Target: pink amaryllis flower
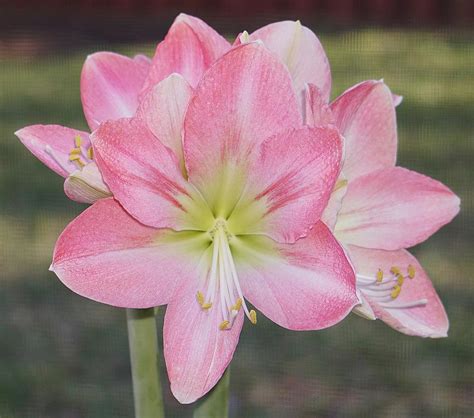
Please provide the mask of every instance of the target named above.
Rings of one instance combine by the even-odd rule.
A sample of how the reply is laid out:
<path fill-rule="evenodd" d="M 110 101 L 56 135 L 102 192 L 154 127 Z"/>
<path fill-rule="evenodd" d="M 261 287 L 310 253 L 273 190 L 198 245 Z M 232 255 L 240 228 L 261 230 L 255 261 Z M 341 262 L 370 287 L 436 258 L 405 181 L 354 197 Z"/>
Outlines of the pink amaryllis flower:
<path fill-rule="evenodd" d="M 452 220 L 459 210 L 459 198 L 445 185 L 424 175 L 396 166 L 397 132 L 395 106 L 401 102 L 401 97 L 393 95 L 383 81 L 365 81 L 351 88 L 328 106 L 316 86 L 309 86 L 307 92 L 307 123 L 314 126 L 330 124 L 336 125 L 345 139 L 345 157 L 342 173 L 324 214 L 323 219 L 347 250 L 356 271 L 357 289 L 362 303 L 354 311 L 370 319 L 379 318 L 395 329 L 406 334 L 427 337 L 446 337 L 449 324 L 445 310 L 426 273 L 418 262 L 406 249 L 424 241 L 441 227 Z"/>
<path fill-rule="evenodd" d="M 336 129 L 329 127 L 304 127 L 290 76 L 283 64 L 259 42 L 234 47 L 207 70 L 195 90 L 179 75 L 171 75 L 154 87 L 140 106 L 136 117 L 103 123 L 92 135 L 97 164 L 114 197 L 97 201 L 67 227 L 57 242 L 51 268 L 66 285 L 79 294 L 98 301 L 120 307 L 143 308 L 168 304 L 164 321 L 164 353 L 172 391 L 181 403 L 190 403 L 206 393 L 215 385 L 231 360 L 246 316 L 253 323 L 257 323 L 257 313 L 250 305 L 281 326 L 294 330 L 315 330 L 333 325 L 346 316 L 357 303 L 354 274 L 342 248 L 325 225 L 319 219 L 339 175 L 342 152 L 341 137 Z M 164 105 L 172 90 L 174 107 Z"/>
<path fill-rule="evenodd" d="M 91 131 L 97 128 L 101 122 L 111 119 L 116 119 L 134 115 L 138 106 L 138 98 L 149 70 L 150 64 L 149 59 L 142 55 L 138 55 L 132 59 L 121 55 L 109 52 L 100 52 L 90 55 L 85 61 L 81 75 L 81 98 L 85 116 Z M 32 125 L 19 130 L 15 133 L 24 145 L 38 158 L 51 169 L 66 179 L 64 186 L 65 193 L 73 200 L 81 202 L 90 203 L 98 199 L 110 196 L 110 191 L 103 181 L 94 159 L 88 132 L 78 130 L 58 125 Z"/>

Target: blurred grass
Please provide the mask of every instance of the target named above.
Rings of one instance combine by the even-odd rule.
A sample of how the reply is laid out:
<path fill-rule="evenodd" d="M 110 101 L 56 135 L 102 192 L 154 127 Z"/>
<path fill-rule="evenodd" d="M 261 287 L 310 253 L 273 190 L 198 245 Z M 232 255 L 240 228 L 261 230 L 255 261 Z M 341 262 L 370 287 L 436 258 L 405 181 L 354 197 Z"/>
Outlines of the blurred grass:
<path fill-rule="evenodd" d="M 371 78 L 382 78 L 405 100 L 398 109 L 399 133 L 399 164 L 435 177 L 450 186 L 462 199 L 462 211 L 455 221 L 414 251 L 430 274 L 446 306 L 451 322 L 450 337 L 442 340 L 425 340 L 403 336 L 379 323 L 351 317 L 338 326 L 320 332 L 298 333 L 286 331 L 262 318 L 256 327 L 246 326 L 232 366 L 231 417 L 271 418 L 287 417 L 470 417 L 474 409 L 473 364 L 473 247 L 472 243 L 474 219 L 472 180 L 474 157 L 473 85 L 474 75 L 473 33 L 362 29 L 340 33 L 319 34 L 332 66 L 335 96 L 354 83 Z M 124 311 L 89 301 L 71 293 L 48 270 L 55 239 L 62 229 L 83 208 L 63 197 L 61 180 L 29 154 L 13 136 L 15 130 L 34 123 L 57 123 L 86 130 L 79 98 L 79 75 L 83 60 L 89 51 L 54 51 L 44 57 L 0 58 L 0 412 L 2 418 L 66 418 L 131 417 L 133 412 Z M 153 45 L 125 45 L 119 48 L 99 44 L 96 49 L 111 49 L 132 55 L 140 50 L 152 55 Z M 191 408 L 177 405 L 167 389 L 166 398 L 170 416 L 189 417 Z"/>

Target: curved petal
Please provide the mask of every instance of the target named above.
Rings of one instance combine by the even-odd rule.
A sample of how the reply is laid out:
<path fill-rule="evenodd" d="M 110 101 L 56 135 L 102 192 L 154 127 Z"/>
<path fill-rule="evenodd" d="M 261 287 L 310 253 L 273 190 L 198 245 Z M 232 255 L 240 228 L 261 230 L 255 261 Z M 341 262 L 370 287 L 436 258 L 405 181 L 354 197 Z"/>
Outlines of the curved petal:
<path fill-rule="evenodd" d="M 57 125 L 33 125 L 20 129 L 14 133 L 26 147 L 41 161 L 51 169 L 63 177 L 66 177 L 73 172 L 77 170 L 77 166 L 73 162 L 69 160 L 69 154 L 75 146 L 75 138 L 80 135 L 83 145 L 87 148 L 90 146 L 89 133 Z"/>
<path fill-rule="evenodd" d="M 309 126 L 323 126 L 335 124 L 334 116 L 330 107 L 318 87 L 313 84 L 308 84 L 305 89 L 305 124 Z"/>
<path fill-rule="evenodd" d="M 195 229 L 197 224 L 200 227 L 206 227 L 205 222 L 195 222 L 193 209 L 197 211 L 197 216 L 207 215 L 208 211 L 205 204 L 197 193 L 185 180 L 180 170 L 178 161 L 170 149 L 166 147 L 150 132 L 141 119 L 134 118 L 130 119 L 121 119 L 104 123 L 91 135 L 94 146 L 96 162 L 103 176 L 104 180 L 117 200 L 121 203 L 128 212 L 142 223 L 159 228 L 171 228 L 176 230 L 189 229 Z"/>
<path fill-rule="evenodd" d="M 260 147 L 259 151 L 249 168 L 246 188 L 228 220 L 229 229 L 235 234 L 265 234 L 280 242 L 293 242 L 305 235 L 310 228 L 319 220 L 327 204 L 340 170 L 342 151 L 342 141 L 337 130 L 333 128 L 305 128 L 286 132 L 267 139 Z"/>
<path fill-rule="evenodd" d="M 81 169 L 75 171 L 65 180 L 64 187 L 65 194 L 72 200 L 83 203 L 92 203 L 98 200 L 112 196 L 110 191 L 103 181 L 102 176 L 98 169 L 97 165 L 92 161 Z"/>
<path fill-rule="evenodd" d="M 112 198 L 99 200 L 86 210 L 68 225 L 59 238 L 56 244 L 51 268 L 65 285 L 78 294 L 97 301 L 115 306 L 134 308 L 145 308 L 169 303 L 177 287 L 185 280 L 197 280 L 195 270 L 201 256 L 208 244 L 193 233 L 178 233 L 167 230 L 159 230 L 142 225 L 133 218 Z"/>
<path fill-rule="evenodd" d="M 261 28 L 249 35 L 249 40 L 252 41 L 260 40 L 285 63 L 292 77 L 297 93 L 302 94 L 305 89 L 305 84 L 310 82 L 319 88 L 326 103 L 328 102 L 331 89 L 331 74 L 328 59 L 320 42 L 313 32 L 298 21 L 282 21 L 267 25 Z"/>
<path fill-rule="evenodd" d="M 143 63 L 143 58 L 133 59 L 112 52 L 99 52 L 88 56 L 84 64 L 81 75 L 81 98 L 86 119 L 92 131 L 96 129 L 101 122 L 127 117 L 134 116 L 139 103 L 138 98 L 150 66 Z"/>
<path fill-rule="evenodd" d="M 149 91 L 143 98 L 137 112 L 137 117 L 142 118 L 152 133 L 166 146 L 172 150 L 179 161 L 182 171 L 185 172 L 183 152 L 182 133 L 185 113 L 190 99 L 192 95 L 192 88 L 180 74 L 172 74 L 152 88 Z"/>
<path fill-rule="evenodd" d="M 244 296 L 259 310 L 274 322 L 286 328 L 296 330 L 316 330 L 331 326 L 342 320 L 358 302 L 356 294 L 354 272 L 342 248 L 324 224 L 319 221 L 305 238 L 300 239 L 293 244 L 277 244 L 265 237 L 250 236 L 238 237 L 239 241 L 233 244 L 233 252 Z"/>
<path fill-rule="evenodd" d="M 381 168 L 395 166 L 397 146 L 397 131 L 395 109 L 392 94 L 387 86 L 381 81 L 372 81 L 363 82 L 347 90 L 330 105 L 335 118 L 335 122 L 345 139 L 345 160 L 343 170 L 347 179 L 351 180 L 355 178 Z"/>
<path fill-rule="evenodd" d="M 336 183 L 334 187 L 330 197 L 328 203 L 321 216 L 321 219 L 330 230 L 334 231 L 336 225 L 339 212 L 342 206 L 344 197 L 347 192 L 347 181 L 342 173 Z"/>
<path fill-rule="evenodd" d="M 363 294 L 371 306 L 376 316 L 398 331 L 410 335 L 435 338 L 447 336 L 449 322 L 443 306 L 429 278 L 417 260 L 405 250 L 393 251 L 372 250 L 349 246 L 349 254 L 358 274 L 374 277 L 379 268 L 387 273 L 393 266 L 397 266 L 404 273 L 410 264 L 414 269 L 414 276 L 411 280 L 408 276 L 403 282 L 399 296 L 394 300 L 384 304 L 369 294 Z M 421 306 L 401 308 L 417 301 L 423 301 L 427 303 Z"/>
<path fill-rule="evenodd" d="M 251 43 L 236 47 L 219 60 L 208 70 L 197 88 L 188 108 L 185 118 L 184 147 L 185 159 L 190 181 L 199 189 L 214 210 L 225 212 L 237 202 L 243 185 L 242 178 L 250 156 L 265 139 L 277 133 L 302 126 L 296 99 L 287 70 L 266 48 L 256 43 Z M 219 200 L 225 200 L 227 207 L 219 210 Z"/>
<path fill-rule="evenodd" d="M 218 301 L 208 310 L 203 310 L 196 300 L 196 286 L 185 286 L 167 307 L 164 322 L 164 355 L 172 392 L 179 402 L 187 404 L 193 402 L 211 390 L 221 377 L 229 364 L 232 358 L 238 342 L 243 323 L 243 311 L 241 310 L 235 319 L 232 328 L 225 330 L 220 330 L 219 326 L 222 320 L 220 302 Z"/>
<path fill-rule="evenodd" d="M 151 87 L 173 73 L 179 73 L 194 87 L 198 84 L 204 72 L 221 56 L 231 48 L 230 44 L 223 37 L 201 20 L 195 17 L 181 13 L 175 20 L 164 40 L 158 44 L 152 63 L 151 69 L 144 88 L 147 89 Z"/>
<path fill-rule="evenodd" d="M 350 182 L 339 213 L 335 230 L 336 237 L 342 242 L 368 248 L 395 250 L 412 246 L 422 242 L 444 225 L 450 222 L 458 212 L 460 200 L 449 188 L 437 181 L 421 174 L 399 167 L 395 167 L 374 172 Z"/>

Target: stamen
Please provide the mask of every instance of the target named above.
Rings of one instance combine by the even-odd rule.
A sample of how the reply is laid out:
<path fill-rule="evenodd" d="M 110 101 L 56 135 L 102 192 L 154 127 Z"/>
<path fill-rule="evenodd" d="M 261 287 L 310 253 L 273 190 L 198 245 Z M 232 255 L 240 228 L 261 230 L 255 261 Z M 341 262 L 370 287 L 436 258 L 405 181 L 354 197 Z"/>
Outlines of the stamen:
<path fill-rule="evenodd" d="M 415 276 L 416 271 L 414 266 L 410 264 L 407 269 L 408 275 L 410 279 L 413 279 Z"/>
<path fill-rule="evenodd" d="M 382 282 L 384 277 L 383 271 L 379 268 L 376 275 L 376 279 L 378 283 Z"/>
<path fill-rule="evenodd" d="M 257 322 L 257 316 L 255 310 L 251 310 L 249 313 L 250 320 L 254 326 Z"/>
<path fill-rule="evenodd" d="M 395 275 L 397 275 L 401 273 L 400 269 L 396 266 L 392 266 L 390 270 L 391 273 Z"/>
<path fill-rule="evenodd" d="M 229 329 L 229 324 L 231 323 L 227 320 L 225 320 L 220 323 L 219 328 L 221 330 L 225 330 Z"/>
<path fill-rule="evenodd" d="M 196 297 L 197 300 L 200 306 L 201 304 L 201 307 L 204 303 L 204 296 L 202 292 L 198 291 Z"/>
<path fill-rule="evenodd" d="M 78 148 L 81 147 L 82 143 L 82 139 L 80 135 L 77 135 L 74 139 L 75 146 Z"/>
<path fill-rule="evenodd" d="M 93 149 L 91 145 L 87 150 L 87 157 L 91 160 L 95 159 L 94 158 Z"/>
<path fill-rule="evenodd" d="M 403 275 L 399 274 L 397 276 L 397 282 L 399 286 L 402 286 L 404 282 L 405 277 Z"/>
<path fill-rule="evenodd" d="M 390 295 L 392 297 L 390 298 L 396 299 L 399 295 L 401 291 L 401 286 L 399 285 L 395 285 L 397 286 L 394 286 L 393 290 Z"/>

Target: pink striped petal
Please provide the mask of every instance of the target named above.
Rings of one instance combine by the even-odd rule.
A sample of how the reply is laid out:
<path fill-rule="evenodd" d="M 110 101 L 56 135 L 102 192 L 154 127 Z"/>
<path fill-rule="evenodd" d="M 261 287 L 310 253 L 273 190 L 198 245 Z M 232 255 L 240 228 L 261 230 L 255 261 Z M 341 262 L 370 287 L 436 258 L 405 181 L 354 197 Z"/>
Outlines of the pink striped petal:
<path fill-rule="evenodd" d="M 318 87 L 313 84 L 307 84 L 305 91 L 305 124 L 309 126 L 324 126 L 334 124 L 335 120 L 330 107 Z"/>
<path fill-rule="evenodd" d="M 350 180 L 378 169 L 395 166 L 397 145 L 397 133 L 396 118 L 392 94 L 386 85 L 380 81 L 365 81 L 351 88 L 344 93 L 331 104 L 336 123 L 345 140 L 345 162 L 343 168 L 346 178 Z"/>
<path fill-rule="evenodd" d="M 354 264 L 357 273 L 369 276 L 374 276 L 379 268 L 387 272 L 394 266 L 399 268 L 404 276 L 408 275 L 407 270 L 408 265 L 414 266 L 415 274 L 413 279 L 406 277 L 401 287 L 402 289 L 398 297 L 392 301 L 384 304 L 370 295 L 365 294 L 365 298 L 370 304 L 376 316 L 398 331 L 410 335 L 435 338 L 440 337 L 446 337 L 449 326 L 449 322 L 443 306 L 429 278 L 417 260 L 405 250 L 393 251 L 370 250 L 353 246 L 349 246 L 350 257 Z M 408 308 L 401 307 L 417 301 L 425 301 L 426 305 Z"/>
<path fill-rule="evenodd" d="M 238 199 L 242 182 L 242 171 L 250 156 L 266 138 L 288 129 L 301 127 L 302 123 L 295 96 L 287 70 L 283 66 L 266 48 L 256 42 L 235 47 L 206 72 L 189 105 L 185 120 L 184 149 L 186 165 L 190 180 L 200 191 L 212 207 L 216 206 L 216 202 L 221 196 L 226 196 L 227 206 L 232 207 Z M 215 188 L 209 186 L 220 179 Z"/>
<path fill-rule="evenodd" d="M 192 89 L 183 77 L 178 74 L 172 74 L 152 88 L 144 97 L 137 112 L 137 117 L 142 118 L 152 133 L 165 145 L 172 150 L 179 161 L 183 171 L 185 170 L 183 153 L 182 134 L 185 113 L 192 94 Z"/>
<path fill-rule="evenodd" d="M 32 125 L 19 130 L 15 134 L 26 147 L 40 160 L 51 169 L 63 177 L 66 177 L 73 172 L 77 170 L 77 166 L 69 160 L 69 154 L 75 146 L 75 138 L 80 135 L 83 145 L 87 148 L 90 146 L 89 133 L 57 125 Z"/>
<path fill-rule="evenodd" d="M 86 165 L 81 169 L 75 171 L 65 180 L 64 187 L 65 194 L 72 200 L 84 203 L 93 203 L 97 200 L 112 196 L 110 191 L 103 181 L 102 176 L 98 169 L 97 165 L 93 162 Z"/>
<path fill-rule="evenodd" d="M 143 58 L 133 59 L 117 54 L 109 52 L 99 52 L 89 56 L 84 63 L 81 75 L 81 96 L 85 117 L 92 131 L 96 129 L 101 122 L 127 117 L 134 116 L 138 106 L 138 96 L 142 88 L 150 66 L 144 63 Z"/>
<path fill-rule="evenodd" d="M 242 245 L 235 244 L 235 254 L 238 273 L 244 296 L 260 311 L 270 319 L 283 327 L 294 330 L 316 330 L 331 326 L 342 320 L 358 302 L 356 294 L 354 273 L 342 248 L 324 224 L 319 221 L 305 238 L 300 239 L 293 244 L 276 244 L 265 237 L 247 236 L 240 237 Z M 273 251 L 259 251 L 258 248 L 267 248 L 273 246 Z M 262 246 L 262 241 L 266 241 Z"/>
<path fill-rule="evenodd" d="M 184 178 L 180 170 L 178 160 L 169 148 L 165 147 L 146 127 L 141 119 L 124 119 L 103 123 L 92 135 L 96 160 L 105 182 L 112 192 L 114 196 L 124 207 L 127 211 L 142 223 L 159 228 L 172 228 L 178 230 L 190 228 L 195 229 L 189 222 L 193 221 L 190 207 L 193 203 L 193 190 Z"/>
<path fill-rule="evenodd" d="M 305 235 L 310 228 L 318 221 L 327 204 L 340 170 L 340 164 L 342 156 L 342 141 L 336 128 L 312 128 L 306 127 L 276 135 L 268 139 L 262 144 L 253 164 L 249 168 L 246 189 L 228 220 L 229 228 L 236 234 L 265 234 L 278 241 L 290 243 Z"/>
<path fill-rule="evenodd" d="M 204 22 L 198 18 L 181 13 L 175 20 L 164 40 L 158 44 L 152 64 L 150 72 L 145 85 L 146 90 L 173 73 L 179 73 L 194 87 L 198 84 L 204 72 L 221 56 L 230 49 L 230 44 L 221 36 Z"/>
<path fill-rule="evenodd" d="M 187 286 L 181 290 L 167 308 L 164 323 L 164 355 L 172 392 L 179 402 L 186 404 L 193 402 L 211 390 L 221 377 L 231 360 L 238 342 L 243 323 L 243 310 L 238 314 L 231 328 L 227 330 L 220 330 L 219 326 L 222 321 L 220 302 L 216 300 L 212 308 L 206 311 L 202 309 L 196 300 L 197 286 Z"/>
<path fill-rule="evenodd" d="M 144 308 L 168 303 L 177 287 L 185 280 L 197 280 L 195 270 L 200 258 L 206 247 L 200 240 L 191 241 L 189 233 L 178 233 L 167 230 L 159 230 L 142 225 L 133 218 L 112 198 L 99 200 L 68 225 L 59 238 L 56 244 L 51 268 L 65 285 L 78 294 L 97 301 L 119 307 Z"/>
<path fill-rule="evenodd" d="M 421 174 L 399 167 L 395 167 L 377 171 L 350 182 L 339 213 L 335 231 L 336 236 L 342 242 L 368 248 L 391 250 L 406 248 L 422 242 L 444 225 L 452 220 L 459 210 L 459 199 L 451 190 L 441 183 Z"/>
<path fill-rule="evenodd" d="M 299 95 L 303 93 L 306 83 L 311 83 L 315 85 L 319 88 L 326 103 L 328 102 L 331 89 L 331 74 L 328 60 L 324 50 L 319 40 L 313 32 L 299 22 L 287 21 L 282 21 L 267 25 L 252 33 L 249 37 L 250 41 L 262 40 L 266 47 L 276 54 L 287 67 L 292 77 L 296 91 Z"/>

